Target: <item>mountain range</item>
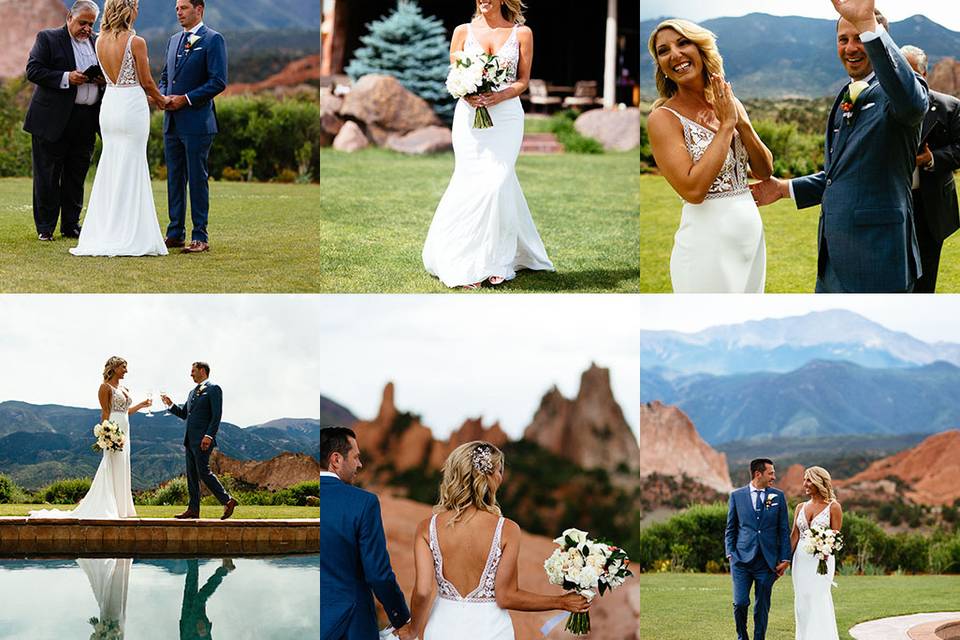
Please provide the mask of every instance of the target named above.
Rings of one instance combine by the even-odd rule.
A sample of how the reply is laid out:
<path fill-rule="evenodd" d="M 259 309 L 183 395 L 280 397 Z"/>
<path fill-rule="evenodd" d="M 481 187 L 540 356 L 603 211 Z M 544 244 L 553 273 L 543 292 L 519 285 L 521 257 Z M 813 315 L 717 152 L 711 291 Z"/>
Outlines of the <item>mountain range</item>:
<path fill-rule="evenodd" d="M 99 422 L 100 410 L 54 405 L 37 405 L 16 401 L 0 402 L 0 472 L 10 475 L 21 486 L 32 489 L 61 478 L 93 476 L 99 463 L 100 454 L 91 450 L 93 425 Z M 156 412 L 151 418 L 140 412 L 130 417 L 132 482 L 134 489 L 145 489 L 183 473 L 183 446 L 184 422 L 174 416 Z M 319 459 L 319 420 L 283 418 L 244 428 L 223 421 L 217 436 L 218 446 L 225 455 L 238 460 L 267 460 L 286 452 L 307 454 Z"/>
<path fill-rule="evenodd" d="M 764 97 L 773 98 L 804 97 L 811 98 L 836 94 L 848 80 L 836 54 L 836 20 L 791 16 L 777 16 L 761 13 L 752 13 L 739 17 L 722 17 L 703 21 L 701 25 L 715 33 L 727 76 L 739 98 Z M 960 49 L 960 32 L 952 31 L 922 15 L 916 15 L 890 24 L 890 32 L 897 45 L 913 44 L 922 48 L 928 53 L 931 66 L 945 57 L 956 56 Z M 641 91 L 648 100 L 657 95 L 653 78 L 654 63 L 648 53 L 641 56 Z M 663 18 L 641 21 L 640 32 L 644 42 Z"/>

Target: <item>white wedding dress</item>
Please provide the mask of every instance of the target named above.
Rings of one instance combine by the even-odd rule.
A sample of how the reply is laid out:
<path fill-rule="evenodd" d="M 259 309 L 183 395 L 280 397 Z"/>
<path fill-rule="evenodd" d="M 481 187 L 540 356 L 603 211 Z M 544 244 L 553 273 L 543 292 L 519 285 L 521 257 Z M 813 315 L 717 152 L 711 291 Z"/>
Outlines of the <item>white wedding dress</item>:
<path fill-rule="evenodd" d="M 29 512 L 31 518 L 117 519 L 137 517 L 132 498 L 130 454 L 131 436 L 127 410 L 131 407 L 130 397 L 123 389 L 113 388 L 112 394 L 110 420 L 119 426 L 125 433 L 124 448 L 120 451 L 103 451 L 101 461 L 90 488 L 76 508 L 71 511 L 53 510 L 38 510 Z"/>
<path fill-rule="evenodd" d="M 680 227 L 676 233 L 670 264 L 672 285 L 674 293 L 763 293 L 765 284 L 766 256 L 762 219 L 748 186 L 748 155 L 739 135 L 735 132 L 734 141 L 721 171 L 701 204 L 683 203 Z M 694 164 L 700 160 L 715 136 L 713 131 L 666 107 L 662 107 L 679 118 L 683 126 L 685 143 Z"/>
<path fill-rule="evenodd" d="M 117 82 L 113 82 L 105 71 L 107 85 L 100 112 L 100 126 L 103 145 L 78 245 L 69 252 L 78 256 L 155 256 L 168 254 L 157 217 L 146 153 L 150 127 L 150 114 L 145 93 L 139 82 L 131 49 L 132 34 L 127 42 Z"/>
<path fill-rule="evenodd" d="M 451 181 L 437 208 L 422 251 L 422 258 L 425 269 L 449 287 L 465 286 L 496 277 L 511 281 L 519 269 L 554 270 L 535 225 L 515 172 L 515 166 L 523 138 L 524 112 L 519 98 L 515 97 L 488 108 L 494 126 L 486 129 L 473 129 L 475 109 L 462 99 L 457 104 L 452 128 L 455 168 Z M 506 85 L 515 82 L 520 50 L 516 26 L 496 55 L 510 70 Z M 469 25 L 464 51 L 478 53 L 484 51 Z"/>
<path fill-rule="evenodd" d="M 123 636 L 129 579 L 132 562 L 132 558 L 78 558 L 76 561 L 87 577 L 99 609 L 98 621 L 101 628 L 114 629 L 120 632 L 119 636 L 105 631 L 97 635 L 96 631 L 91 637 L 117 638 Z"/>
<path fill-rule="evenodd" d="M 422 640 L 462 640 L 466 638 L 473 640 L 513 640 L 515 636 L 512 621 L 507 611 L 497 605 L 495 595 L 495 579 L 502 551 L 500 544 L 504 517 L 499 519 L 491 545 L 487 561 L 479 583 L 476 588 L 465 596 L 461 596 L 457 590 L 443 575 L 443 558 L 437 537 L 436 524 L 437 515 L 431 518 L 429 539 L 433 556 L 438 593 L 429 615 Z"/>
<path fill-rule="evenodd" d="M 796 523 L 800 533 L 799 541 L 793 557 L 792 568 L 792 578 L 795 595 L 796 640 L 838 640 L 838 633 L 831 590 L 835 573 L 835 558 L 831 557 L 827 560 L 827 575 L 817 574 L 819 559 L 804 550 L 812 526 L 830 527 L 830 503 L 807 524 L 806 503 L 797 509 Z"/>

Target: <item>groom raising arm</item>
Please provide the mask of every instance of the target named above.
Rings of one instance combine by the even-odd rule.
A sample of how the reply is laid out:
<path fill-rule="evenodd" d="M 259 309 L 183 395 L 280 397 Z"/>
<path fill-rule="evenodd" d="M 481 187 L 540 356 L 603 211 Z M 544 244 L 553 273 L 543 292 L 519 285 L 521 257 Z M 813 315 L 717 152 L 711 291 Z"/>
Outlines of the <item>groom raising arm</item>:
<path fill-rule="evenodd" d="M 875 9 L 874 0 L 831 0 L 840 16 L 837 25 L 837 53 L 852 82 L 835 100 L 826 129 L 824 171 L 788 181 L 772 178 L 751 186 L 758 205 L 764 205 L 791 196 L 799 209 L 821 204 L 818 238 L 818 272 L 816 286 L 817 293 L 889 293 L 910 291 L 921 274 L 919 251 L 914 224 L 911 187 L 922 120 L 927 110 L 928 94 L 926 83 L 915 75 L 887 31 L 884 18 Z"/>

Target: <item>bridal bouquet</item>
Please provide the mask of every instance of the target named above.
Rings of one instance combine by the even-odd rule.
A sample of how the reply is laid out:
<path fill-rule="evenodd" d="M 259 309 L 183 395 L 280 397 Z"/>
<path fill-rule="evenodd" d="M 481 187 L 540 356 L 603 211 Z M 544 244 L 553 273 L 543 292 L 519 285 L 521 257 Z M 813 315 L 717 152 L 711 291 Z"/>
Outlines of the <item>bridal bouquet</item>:
<path fill-rule="evenodd" d="M 819 559 L 817 571 L 818 575 L 826 575 L 828 571 L 827 564 L 827 560 L 837 552 L 843 548 L 842 534 L 838 531 L 817 526 L 810 529 L 810 535 L 803 550 Z"/>
<path fill-rule="evenodd" d="M 505 83 L 510 71 L 509 67 L 501 62 L 496 55 L 485 53 L 469 53 L 462 51 L 455 54 L 455 61 L 451 66 L 446 82 L 446 86 L 451 95 L 458 99 L 468 96 L 492 91 Z M 494 125 L 486 107 L 482 106 L 477 108 L 473 128 L 489 128 Z"/>
<path fill-rule="evenodd" d="M 630 562 L 625 552 L 617 547 L 590 539 L 587 532 L 572 528 L 564 531 L 562 536 L 553 541 L 559 546 L 545 562 L 544 566 L 550 583 L 560 585 L 565 589 L 575 591 L 591 601 L 598 591 L 601 596 L 608 590 L 621 586 L 628 577 L 634 575 L 627 568 Z M 590 632 L 590 620 L 588 612 L 571 614 L 565 628 L 576 635 L 584 635 Z M 552 629 L 556 622 L 551 621 L 544 628 L 548 626 Z M 564 616 L 554 619 L 558 622 Z"/>
<path fill-rule="evenodd" d="M 93 632 L 90 637 L 90 640 L 123 640 L 124 632 L 118 620 L 103 620 L 93 617 L 88 621 L 94 628 Z"/>
<path fill-rule="evenodd" d="M 109 420 L 104 420 L 103 422 L 96 425 L 93 430 L 96 440 L 92 447 L 94 451 L 103 451 L 112 450 L 119 451 L 123 449 L 125 439 L 125 435 L 122 429 L 115 423 Z"/>

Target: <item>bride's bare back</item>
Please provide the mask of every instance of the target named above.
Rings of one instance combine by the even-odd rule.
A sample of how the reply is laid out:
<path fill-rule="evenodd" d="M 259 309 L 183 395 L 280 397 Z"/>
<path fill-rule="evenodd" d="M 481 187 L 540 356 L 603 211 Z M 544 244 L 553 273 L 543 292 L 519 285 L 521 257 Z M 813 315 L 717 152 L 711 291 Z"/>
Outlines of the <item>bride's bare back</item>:
<path fill-rule="evenodd" d="M 464 597 L 478 586 L 486 565 L 499 519 L 496 515 L 486 512 L 475 511 L 466 514 L 458 523 L 448 526 L 453 517 L 453 512 L 445 512 L 438 515 L 436 525 L 437 538 L 443 560 L 443 575 L 457 590 Z"/>

